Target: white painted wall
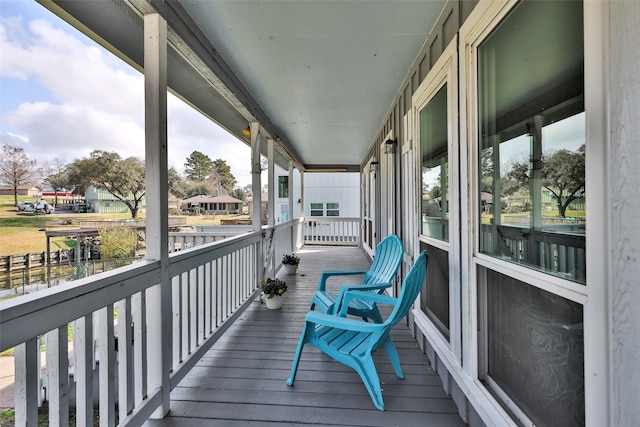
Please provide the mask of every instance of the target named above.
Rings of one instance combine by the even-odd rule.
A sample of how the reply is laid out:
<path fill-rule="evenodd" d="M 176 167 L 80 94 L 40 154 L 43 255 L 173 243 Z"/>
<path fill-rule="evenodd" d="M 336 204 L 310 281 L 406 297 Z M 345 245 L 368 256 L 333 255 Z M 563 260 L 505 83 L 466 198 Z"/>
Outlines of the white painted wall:
<path fill-rule="evenodd" d="M 359 173 L 305 173 L 304 178 L 305 189 L 304 194 L 305 212 L 309 217 L 311 203 L 339 203 L 340 209 L 340 217 L 360 217 L 360 182 Z M 301 197 L 300 173 L 294 169 L 293 191 L 294 197 L 294 208 L 293 217 L 299 217 L 301 213 L 301 205 L 298 201 Z M 289 203 L 287 198 L 276 198 L 275 218 L 277 223 L 282 222 L 281 208 Z M 279 176 L 288 176 L 288 172 L 276 167 L 276 184 Z"/>

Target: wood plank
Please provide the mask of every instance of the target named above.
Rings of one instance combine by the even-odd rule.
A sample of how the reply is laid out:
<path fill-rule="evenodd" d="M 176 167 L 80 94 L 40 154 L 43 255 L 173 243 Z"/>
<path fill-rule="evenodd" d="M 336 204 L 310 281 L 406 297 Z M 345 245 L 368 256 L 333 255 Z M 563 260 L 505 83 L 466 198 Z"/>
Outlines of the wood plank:
<path fill-rule="evenodd" d="M 235 426 L 296 425 L 369 426 L 414 425 L 465 426 L 451 398 L 445 394 L 440 377 L 434 372 L 405 325 L 397 325 L 391 334 L 399 353 L 405 379 L 397 378 L 384 351 L 380 349 L 374 357 L 382 385 L 386 409 L 383 413 L 376 409 L 360 378 L 352 369 L 334 361 L 312 346 L 306 346 L 302 355 L 295 386 L 287 387 L 286 382 L 305 317 L 322 270 L 368 269 L 368 262 L 361 249 L 340 247 L 308 247 L 300 250 L 301 263 L 297 275 L 281 275 L 289 287 L 285 304 L 281 310 L 269 310 L 258 301 L 253 302 L 242 316 L 206 354 L 171 393 L 171 411 L 163 420 L 148 420 L 149 426 L 186 426 L 199 425 L 231 427 Z M 352 277 L 341 283 L 350 283 Z M 389 310 L 382 310 L 384 316 Z"/>

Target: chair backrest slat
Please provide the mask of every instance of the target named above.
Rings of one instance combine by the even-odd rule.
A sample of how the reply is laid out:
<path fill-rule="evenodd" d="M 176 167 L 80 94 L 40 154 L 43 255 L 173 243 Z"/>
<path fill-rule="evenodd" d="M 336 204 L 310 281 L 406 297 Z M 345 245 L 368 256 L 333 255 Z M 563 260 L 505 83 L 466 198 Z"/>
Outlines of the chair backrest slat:
<path fill-rule="evenodd" d="M 376 248 L 376 252 L 371 266 L 362 283 L 365 284 L 371 284 L 389 282 L 392 280 L 396 273 L 402 260 L 402 255 L 404 251 L 402 243 L 400 239 L 397 235 L 388 235 L 380 242 Z"/>
<path fill-rule="evenodd" d="M 422 287 L 426 273 L 428 261 L 428 252 L 424 249 L 420 254 L 404 280 L 398 298 L 399 303 L 396 306 L 387 321 L 394 324 L 406 316 L 409 310 L 414 303 Z"/>

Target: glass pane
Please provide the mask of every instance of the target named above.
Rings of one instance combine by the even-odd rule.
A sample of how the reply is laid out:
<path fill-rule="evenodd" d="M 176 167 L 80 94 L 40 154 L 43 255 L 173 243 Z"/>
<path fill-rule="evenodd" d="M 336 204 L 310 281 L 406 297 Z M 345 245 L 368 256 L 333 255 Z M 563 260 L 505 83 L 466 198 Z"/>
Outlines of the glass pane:
<path fill-rule="evenodd" d="M 339 216 L 339 210 L 327 210 L 327 216 L 331 216 L 335 217 Z"/>
<path fill-rule="evenodd" d="M 288 192 L 288 185 L 289 177 L 287 176 L 282 176 L 278 177 L 278 197 L 281 198 L 285 198 L 289 197 Z"/>
<path fill-rule="evenodd" d="M 327 210 L 332 209 L 339 209 L 339 203 L 327 203 L 326 206 Z"/>
<path fill-rule="evenodd" d="M 314 209 L 323 210 L 323 203 L 312 203 L 311 202 L 310 207 L 313 211 Z"/>
<path fill-rule="evenodd" d="M 422 234 L 445 241 L 449 241 L 448 230 L 448 148 L 447 125 L 447 89 L 445 85 L 431 100 L 420 113 L 420 130 L 422 169 L 421 179 L 422 187 L 421 213 L 422 221 Z"/>
<path fill-rule="evenodd" d="M 420 305 L 421 309 L 433 322 L 443 335 L 449 338 L 449 324 L 450 320 L 449 313 L 449 267 L 448 252 L 427 244 L 421 242 L 421 251 L 426 249 L 429 253 L 429 259 L 426 279 L 420 294 Z"/>
<path fill-rule="evenodd" d="M 532 421 L 535 426 L 584 426 L 584 354 L 583 309 L 581 305 L 493 271 L 480 269 L 487 273 L 488 361 L 488 375 L 518 406 Z"/>
<path fill-rule="evenodd" d="M 519 4 L 478 49 L 479 112 L 480 248 L 482 252 L 577 282 L 586 283 L 585 234 L 586 220 L 585 197 L 585 152 L 584 73 L 582 3 L 573 1 L 541 2 L 526 1 Z"/>
<path fill-rule="evenodd" d="M 316 211 L 312 210 L 310 213 L 310 216 L 321 216 L 319 217 L 323 216 L 323 212 L 321 211 Z"/>

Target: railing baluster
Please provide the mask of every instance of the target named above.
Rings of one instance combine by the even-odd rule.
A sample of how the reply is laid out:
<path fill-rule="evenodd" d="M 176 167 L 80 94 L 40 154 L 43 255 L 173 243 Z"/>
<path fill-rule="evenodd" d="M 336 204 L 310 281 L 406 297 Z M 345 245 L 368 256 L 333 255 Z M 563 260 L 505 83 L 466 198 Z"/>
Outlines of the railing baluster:
<path fill-rule="evenodd" d="M 15 371 L 14 393 L 15 395 L 15 421 L 17 426 L 36 426 L 38 423 L 38 403 L 40 391 L 39 380 L 40 367 L 38 357 L 39 350 L 38 339 L 33 338 L 15 347 L 14 353 Z"/>
<path fill-rule="evenodd" d="M 118 311 L 117 333 L 118 339 L 118 370 L 119 388 L 118 393 L 119 415 L 120 419 L 124 419 L 132 411 L 134 406 L 133 375 L 133 359 L 132 336 L 131 325 L 132 327 L 131 301 L 131 297 L 128 297 L 123 300 L 119 301 L 116 306 Z"/>
<path fill-rule="evenodd" d="M 46 349 L 47 359 L 47 396 L 49 404 L 49 423 L 53 426 L 67 426 L 69 422 L 68 377 L 68 326 L 67 325 L 55 329 L 47 333 L 47 345 Z"/>
<path fill-rule="evenodd" d="M 90 313 L 75 321 L 74 338 L 74 350 L 75 360 L 74 377 L 76 385 L 76 424 L 88 426 L 93 425 L 93 410 L 94 406 L 93 391 L 93 384 L 94 380 L 93 373 L 94 349 L 93 342 L 93 314 Z"/>
<path fill-rule="evenodd" d="M 108 304 L 106 307 L 98 311 L 98 322 L 99 326 L 98 343 L 99 365 L 99 399 L 100 403 L 99 410 L 101 427 L 110 427 L 115 425 L 115 387 L 113 379 L 115 371 L 114 330 L 113 304 Z"/>

